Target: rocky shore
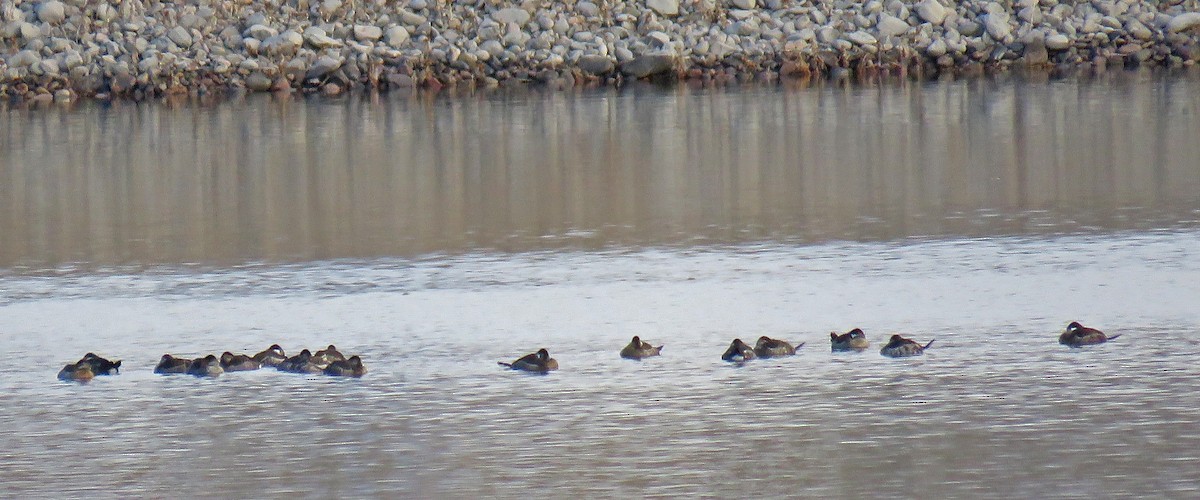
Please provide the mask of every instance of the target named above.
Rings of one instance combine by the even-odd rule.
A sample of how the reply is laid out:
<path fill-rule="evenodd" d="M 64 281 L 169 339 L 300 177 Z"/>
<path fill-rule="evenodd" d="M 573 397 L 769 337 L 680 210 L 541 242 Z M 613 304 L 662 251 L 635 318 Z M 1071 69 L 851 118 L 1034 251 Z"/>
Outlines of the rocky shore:
<path fill-rule="evenodd" d="M 84 97 L 141 99 L 176 94 L 204 95 L 235 90 L 338 94 L 355 88 L 484 87 L 527 82 L 549 86 L 616 85 L 639 78 L 694 79 L 712 83 L 797 77 L 929 76 L 946 73 L 978 73 L 1022 67 L 1101 69 L 1114 66 L 1192 67 L 1200 57 L 1200 0 L 866 0 L 526 0 L 522 2 L 486 0 L 247 0 L 172 2 L 153 0 L 0 0 L 0 99 L 67 100 Z"/>

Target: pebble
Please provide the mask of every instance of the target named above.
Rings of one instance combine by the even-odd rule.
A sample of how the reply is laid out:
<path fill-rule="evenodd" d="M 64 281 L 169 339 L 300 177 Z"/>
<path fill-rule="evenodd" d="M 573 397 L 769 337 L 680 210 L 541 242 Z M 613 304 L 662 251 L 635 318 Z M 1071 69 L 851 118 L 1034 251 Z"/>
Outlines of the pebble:
<path fill-rule="evenodd" d="M 679 0 L 646 0 L 646 3 L 649 8 L 661 15 L 668 16 L 675 16 L 679 14 Z"/>
<path fill-rule="evenodd" d="M 66 17 L 66 9 L 62 2 L 54 0 L 39 3 L 36 8 L 36 13 L 37 17 L 41 22 L 49 24 L 58 24 L 64 21 Z"/>
<path fill-rule="evenodd" d="M 784 0 L 679 0 L 544 2 L 540 0 L 501 2 L 408 0 L 403 2 L 327 0 L 174 3 L 132 1 L 0 0 L 0 88 L 42 89 L 41 95 L 52 95 L 69 81 L 70 98 L 104 95 L 158 95 L 176 80 L 188 85 L 252 90 L 291 89 L 332 95 L 368 86 L 442 86 L 465 82 L 484 87 L 523 82 L 540 82 L 555 87 L 667 75 L 729 82 L 811 68 L 827 75 L 854 75 L 859 62 L 868 60 L 882 71 L 899 71 L 899 64 L 934 64 L 960 74 L 1003 69 L 1019 63 L 1042 65 L 1136 63 L 1165 66 L 1193 65 L 1200 54 L 1200 14 L 1194 1 L 1114 0 L 1065 1 L 1061 0 L 823 0 L 819 2 Z M 33 90 L 22 90 L 17 97 L 31 98 Z"/>

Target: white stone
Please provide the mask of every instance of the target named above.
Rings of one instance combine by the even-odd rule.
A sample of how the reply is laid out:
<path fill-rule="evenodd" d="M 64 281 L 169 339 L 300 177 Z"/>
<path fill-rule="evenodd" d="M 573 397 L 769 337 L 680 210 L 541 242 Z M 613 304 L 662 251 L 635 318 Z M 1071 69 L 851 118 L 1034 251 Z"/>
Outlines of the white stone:
<path fill-rule="evenodd" d="M 732 0 L 732 3 L 736 8 L 746 10 L 754 9 L 756 5 L 756 0 Z"/>
<path fill-rule="evenodd" d="M 926 49 L 926 54 L 931 57 L 939 57 L 947 53 L 947 45 L 941 38 L 934 40 Z"/>
<path fill-rule="evenodd" d="M 41 37 L 41 30 L 38 26 L 31 23 L 26 22 L 21 24 L 18 31 L 25 40 L 33 40 Z"/>
<path fill-rule="evenodd" d="M 262 24 L 255 24 L 246 29 L 243 33 L 243 37 L 248 37 L 263 41 L 273 36 L 278 35 L 278 31 Z"/>
<path fill-rule="evenodd" d="M 595 3 L 588 1 L 583 1 L 576 4 L 575 9 L 578 13 L 586 17 L 592 18 L 599 14 L 599 7 Z"/>
<path fill-rule="evenodd" d="M 353 32 L 355 39 L 364 42 L 372 42 L 377 41 L 383 36 L 383 32 L 380 27 L 371 25 L 355 25 L 353 28 Z"/>
<path fill-rule="evenodd" d="M 1065 35 L 1056 33 L 1048 36 L 1044 40 L 1046 48 L 1053 50 L 1063 50 L 1069 48 L 1071 45 L 1071 40 Z"/>
<path fill-rule="evenodd" d="M 1011 34 L 1011 29 L 1008 22 L 1008 16 L 1001 13 L 991 13 L 984 16 L 984 27 L 993 40 L 1002 41 L 1006 39 Z"/>
<path fill-rule="evenodd" d="M 530 13 L 523 9 L 519 8 L 504 8 L 498 10 L 491 15 L 492 19 L 503 25 L 514 23 L 519 26 L 523 26 L 528 23 L 531 17 Z"/>
<path fill-rule="evenodd" d="M 920 18 L 925 21 L 935 25 L 941 25 L 944 21 L 949 13 L 947 9 L 937 0 L 924 0 L 915 6 L 915 10 Z"/>
<path fill-rule="evenodd" d="M 117 9 L 106 3 L 102 3 L 95 9 L 95 17 L 102 21 L 110 21 L 116 18 L 117 14 Z"/>
<path fill-rule="evenodd" d="M 1177 15 L 1171 18 L 1167 26 L 1168 33 L 1176 33 L 1189 30 L 1196 28 L 1200 28 L 1200 12 L 1190 12 Z"/>
<path fill-rule="evenodd" d="M 42 2 L 36 7 L 37 17 L 41 22 L 49 24 L 57 24 L 63 21 L 66 16 L 64 3 L 56 0 Z"/>
<path fill-rule="evenodd" d="M 386 31 L 385 40 L 388 45 L 394 48 L 400 48 L 411 38 L 408 32 L 405 28 L 398 26 L 392 26 Z"/>
<path fill-rule="evenodd" d="M 177 26 L 168 31 L 167 35 L 169 39 L 177 45 L 183 48 L 189 48 L 193 42 L 191 34 L 183 26 Z"/>
<path fill-rule="evenodd" d="M 877 43 L 877 39 L 869 33 L 864 31 L 855 31 L 845 35 L 846 39 L 858 45 L 863 46 L 875 45 Z"/>
<path fill-rule="evenodd" d="M 665 16 L 676 16 L 679 12 L 679 0 L 647 0 L 647 6 L 659 14 Z"/>
<path fill-rule="evenodd" d="M 907 32 L 910 27 L 907 22 L 886 13 L 880 13 L 878 21 L 876 25 L 876 29 L 880 36 L 884 37 L 891 36 L 898 36 Z"/>
<path fill-rule="evenodd" d="M 398 16 L 401 22 L 407 25 L 414 26 L 420 26 L 426 22 L 426 17 L 406 10 L 401 9 L 398 14 Z"/>
<path fill-rule="evenodd" d="M 328 55 L 324 55 L 317 59 L 308 69 L 305 78 L 315 78 L 323 76 L 336 70 L 344 63 L 341 59 Z"/>
<path fill-rule="evenodd" d="M 35 51 L 29 50 L 21 50 L 16 55 L 9 59 L 8 64 L 15 67 L 26 67 L 32 65 L 40 60 L 38 55 Z"/>
<path fill-rule="evenodd" d="M 318 49 L 322 49 L 332 47 L 341 47 L 343 43 L 326 35 L 325 31 L 318 27 L 310 27 L 304 31 L 303 37 L 304 41 L 313 47 Z"/>

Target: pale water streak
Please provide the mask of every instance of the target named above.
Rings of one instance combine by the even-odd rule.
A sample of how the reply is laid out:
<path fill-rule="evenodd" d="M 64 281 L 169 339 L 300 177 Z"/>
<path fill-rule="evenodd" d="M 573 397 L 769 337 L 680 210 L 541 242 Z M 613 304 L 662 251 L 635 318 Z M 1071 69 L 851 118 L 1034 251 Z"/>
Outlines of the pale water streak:
<path fill-rule="evenodd" d="M 60 111 L 4 111 L 0 140 L 0 342 L 10 361 L 1 364 L 0 485 L 13 497 L 564 497 L 1104 498 L 1200 496 L 1200 392 L 1200 307 L 1200 82 L 1118 74 L 1097 82 L 943 82 L 892 87 L 719 92 L 639 88 L 625 93 L 521 94 L 460 98 L 274 102 L 267 98 L 201 108 L 119 105 Z M 277 341 L 290 352 L 332 344 L 363 356 L 370 372 L 358 381 L 258 371 L 205 380 L 152 375 L 158 356 L 260 350 Z M 718 359 L 730 340 L 761 335 L 807 342 L 796 357 L 731 366 Z M 59 367 L 89 351 L 124 360 L 124 373 L 78 386 L 53 380 Z M 1074 350 L 1056 344 L 1057 333 L 1072 319 L 1123 336 L 1106 345 Z M 545 377 L 510 372 L 494 364 L 547 347 L 563 368 Z M 894 331 L 935 345 L 921 359 L 887 360 L 877 350 Z M 864 328 L 873 345 L 866 353 L 829 353 L 827 332 Z M 634 363 L 616 355 L 633 334 L 666 347 L 660 357 Z"/>

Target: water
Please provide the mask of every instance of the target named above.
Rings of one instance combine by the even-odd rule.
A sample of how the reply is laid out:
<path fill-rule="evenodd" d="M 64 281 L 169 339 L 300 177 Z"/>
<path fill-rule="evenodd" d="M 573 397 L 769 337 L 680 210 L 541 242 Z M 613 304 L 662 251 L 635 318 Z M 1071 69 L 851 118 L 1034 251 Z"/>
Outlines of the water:
<path fill-rule="evenodd" d="M 624 92 L 288 101 L 264 98 L 207 106 L 118 105 L 66 111 L 7 109 L 0 137 L 0 341 L 12 359 L 0 367 L 7 433 L 0 435 L 0 482 L 12 496 L 195 496 L 606 497 L 649 496 L 782 497 L 1196 497 L 1200 492 L 1195 356 L 1200 352 L 1200 80 L 1119 73 L 1099 80 L 946 82 L 885 87 L 706 90 L 638 88 Z M 332 344 L 363 356 L 370 372 L 357 381 L 259 371 L 205 380 L 151 374 L 158 356 L 260 350 L 277 341 L 290 352 Z M 730 340 L 761 335 L 807 342 L 796 357 L 731 366 L 718 360 Z M 124 373 L 80 386 L 53 380 L 59 367 L 89 351 L 124 360 Z M 1072 319 L 1122 335 L 1112 343 L 1080 350 L 1057 345 L 1057 333 Z M 563 368 L 545 377 L 505 371 L 495 364 L 546 346 Z M 894 361 L 877 355 L 888 334 L 938 340 L 924 357 Z M 829 353 L 827 332 L 864 328 L 873 346 L 865 353 Z M 636 363 L 616 357 L 633 334 L 665 347 L 663 356 Z"/>

